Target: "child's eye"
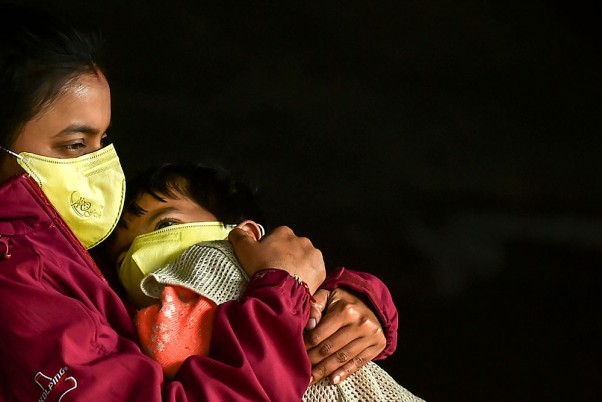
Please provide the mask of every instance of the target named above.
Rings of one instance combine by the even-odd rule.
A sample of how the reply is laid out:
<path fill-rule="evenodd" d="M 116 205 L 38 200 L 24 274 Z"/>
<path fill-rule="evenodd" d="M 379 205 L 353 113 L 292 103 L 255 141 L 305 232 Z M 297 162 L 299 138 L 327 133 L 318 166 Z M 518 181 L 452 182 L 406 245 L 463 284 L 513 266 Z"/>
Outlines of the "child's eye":
<path fill-rule="evenodd" d="M 155 225 L 155 230 L 157 230 L 175 225 L 181 222 L 179 222 L 172 219 L 164 219 L 157 223 L 156 227 Z"/>

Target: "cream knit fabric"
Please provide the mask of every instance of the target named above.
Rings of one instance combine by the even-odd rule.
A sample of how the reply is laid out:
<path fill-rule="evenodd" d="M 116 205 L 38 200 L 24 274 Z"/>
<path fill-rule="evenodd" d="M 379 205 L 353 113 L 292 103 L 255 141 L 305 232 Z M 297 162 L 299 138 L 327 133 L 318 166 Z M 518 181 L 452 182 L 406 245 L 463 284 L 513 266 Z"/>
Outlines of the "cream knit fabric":
<path fill-rule="evenodd" d="M 212 300 L 217 304 L 221 304 L 227 301 L 238 299 L 242 293 L 248 281 L 248 277 L 237 261 L 230 245 L 227 241 L 215 241 L 201 243 L 190 247 L 173 262 L 165 267 L 161 268 L 144 278 L 141 285 L 143 292 L 149 296 L 159 299 L 164 285 L 175 285 L 188 288 Z M 316 384 L 309 386 L 303 397 L 303 401 L 322 401 L 326 402 L 345 401 L 377 401 L 418 402 L 423 400 L 415 396 L 400 385 L 385 371 L 373 362 L 369 362 L 352 375 L 337 385 L 330 385 L 327 380 L 323 380 Z"/>

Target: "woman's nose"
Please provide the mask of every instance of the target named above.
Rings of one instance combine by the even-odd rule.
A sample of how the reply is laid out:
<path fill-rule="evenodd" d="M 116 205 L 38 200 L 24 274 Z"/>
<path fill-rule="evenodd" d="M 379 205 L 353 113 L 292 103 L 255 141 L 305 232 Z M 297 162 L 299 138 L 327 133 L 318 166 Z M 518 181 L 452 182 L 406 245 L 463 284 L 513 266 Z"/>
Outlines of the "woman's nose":
<path fill-rule="evenodd" d="M 106 144 L 105 142 L 106 134 L 102 134 L 94 135 L 94 137 L 90 139 L 89 146 L 89 153 L 97 151 L 105 146 Z"/>

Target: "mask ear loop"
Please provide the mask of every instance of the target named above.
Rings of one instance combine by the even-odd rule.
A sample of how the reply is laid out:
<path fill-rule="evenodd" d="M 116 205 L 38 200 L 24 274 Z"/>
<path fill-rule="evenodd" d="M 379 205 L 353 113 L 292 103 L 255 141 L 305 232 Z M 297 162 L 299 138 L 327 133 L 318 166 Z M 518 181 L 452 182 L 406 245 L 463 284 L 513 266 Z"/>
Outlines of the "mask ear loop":
<path fill-rule="evenodd" d="M 19 159 L 23 159 L 23 157 L 21 155 L 17 154 L 16 153 L 1 146 L 0 145 L 0 149 L 1 149 L 13 156 L 14 156 Z"/>
<path fill-rule="evenodd" d="M 260 238 L 262 238 L 264 237 L 266 233 L 265 229 L 262 224 L 257 223 L 257 225 L 260 231 Z M 238 225 L 231 224 L 229 225 L 225 225 L 231 228 L 234 228 Z"/>

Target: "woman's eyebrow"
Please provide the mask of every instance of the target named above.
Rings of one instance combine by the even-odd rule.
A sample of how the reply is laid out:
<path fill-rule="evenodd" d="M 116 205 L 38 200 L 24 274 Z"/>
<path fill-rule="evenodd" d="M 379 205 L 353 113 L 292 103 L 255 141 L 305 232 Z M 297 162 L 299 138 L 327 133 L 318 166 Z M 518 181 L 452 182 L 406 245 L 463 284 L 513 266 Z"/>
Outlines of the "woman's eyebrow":
<path fill-rule="evenodd" d="M 91 135 L 99 134 L 100 130 L 99 129 L 83 124 L 73 124 L 66 127 L 56 134 L 55 137 L 56 137 L 80 133 Z"/>

